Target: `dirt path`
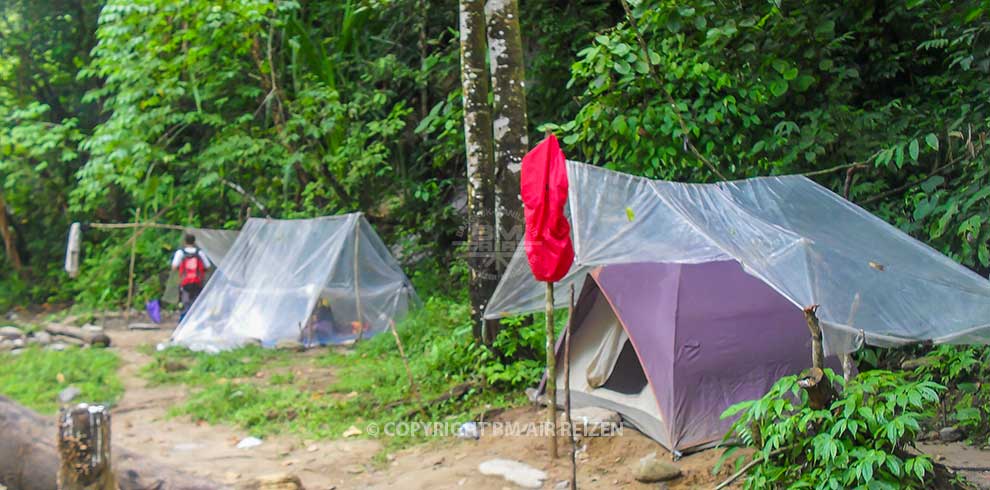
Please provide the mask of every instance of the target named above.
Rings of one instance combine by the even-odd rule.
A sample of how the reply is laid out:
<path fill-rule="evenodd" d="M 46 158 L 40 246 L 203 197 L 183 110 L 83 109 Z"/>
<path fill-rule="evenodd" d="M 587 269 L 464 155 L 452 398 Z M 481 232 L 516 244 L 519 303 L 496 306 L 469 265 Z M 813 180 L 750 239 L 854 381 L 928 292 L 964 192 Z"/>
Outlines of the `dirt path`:
<path fill-rule="evenodd" d="M 293 436 L 268 437 L 261 446 L 249 449 L 237 449 L 235 444 L 248 434 L 236 428 L 195 423 L 184 417 L 167 417 L 168 408 L 182 401 L 188 395 L 182 386 L 150 386 L 138 371 L 153 359 L 139 350 L 142 345 L 153 345 L 167 339 L 168 331 L 130 331 L 110 327 L 109 332 L 121 361 L 120 375 L 126 392 L 115 410 L 113 438 L 126 447 L 193 473 L 238 487 L 260 476 L 282 473 L 298 475 L 308 490 L 365 488 L 370 489 L 490 489 L 517 488 L 501 478 L 481 475 L 478 470 L 479 463 L 494 458 L 515 459 L 547 471 L 551 477 L 543 488 L 552 488 L 569 474 L 567 460 L 563 458 L 551 469 L 544 439 L 530 436 L 483 437 L 478 441 L 444 438 L 389 455 L 387 461 L 374 459 L 383 446 L 379 440 L 356 439 L 305 441 Z M 655 443 L 632 430 L 625 430 L 620 437 L 591 440 L 579 464 L 580 488 L 592 490 L 616 488 L 645 489 L 658 487 L 637 482 L 632 477 L 634 466 L 642 456 L 654 451 L 667 458 L 668 453 Z M 670 485 L 671 489 L 706 488 L 718 480 L 709 470 L 718 458 L 717 452 L 709 451 L 685 457 L 678 463 L 685 476 Z M 522 423 L 541 419 L 542 414 L 529 407 L 509 411 L 498 420 Z"/>

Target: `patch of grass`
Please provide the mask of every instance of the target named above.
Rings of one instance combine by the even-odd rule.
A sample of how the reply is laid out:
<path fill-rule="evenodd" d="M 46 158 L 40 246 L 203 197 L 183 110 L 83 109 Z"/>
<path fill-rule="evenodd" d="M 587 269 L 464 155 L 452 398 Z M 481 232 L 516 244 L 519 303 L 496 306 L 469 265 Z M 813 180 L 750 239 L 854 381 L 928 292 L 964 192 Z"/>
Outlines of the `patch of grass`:
<path fill-rule="evenodd" d="M 44 414 L 54 413 L 58 409 L 57 393 L 72 385 L 82 390 L 77 400 L 95 403 L 115 403 L 123 393 L 123 386 L 117 374 L 118 358 L 113 352 L 101 349 L 80 349 L 72 347 L 60 352 L 31 347 L 18 355 L 0 354 L 0 393 Z"/>
<path fill-rule="evenodd" d="M 143 367 L 141 373 L 153 384 L 181 383 L 194 386 L 213 385 L 219 381 L 254 377 L 260 372 L 268 371 L 277 366 L 286 366 L 294 361 L 289 352 L 261 348 L 256 346 L 248 346 L 239 349 L 212 354 L 191 351 L 180 347 L 171 347 L 160 352 L 146 351 L 154 356 L 154 361 Z"/>
<path fill-rule="evenodd" d="M 170 409 L 170 413 L 216 424 L 233 424 L 259 437 L 274 434 L 295 434 L 308 439 L 339 438 L 353 426 L 365 432 L 355 437 L 373 437 L 366 431 L 372 423 L 381 428 L 396 422 L 447 423 L 451 429 L 490 410 L 525 404 L 524 387 L 534 385 L 542 373 L 545 340 L 542 323 L 531 324 L 518 319 L 508 322 L 492 348 L 476 344 L 471 335 L 470 306 L 463 300 L 444 297 L 431 297 L 396 327 L 409 360 L 416 388 L 414 393 L 393 336 L 388 332 L 363 341 L 353 349 L 331 349 L 314 356 L 250 347 L 214 355 L 194 353 L 178 347 L 151 353 L 156 360 L 143 369 L 150 381 L 162 383 L 184 383 L 194 388 L 188 400 Z M 386 452 L 421 441 L 428 436 L 420 433 L 382 436 Z M 462 383 L 469 387 L 461 396 L 438 403 L 429 403 L 420 410 L 420 401 L 430 402 Z"/>

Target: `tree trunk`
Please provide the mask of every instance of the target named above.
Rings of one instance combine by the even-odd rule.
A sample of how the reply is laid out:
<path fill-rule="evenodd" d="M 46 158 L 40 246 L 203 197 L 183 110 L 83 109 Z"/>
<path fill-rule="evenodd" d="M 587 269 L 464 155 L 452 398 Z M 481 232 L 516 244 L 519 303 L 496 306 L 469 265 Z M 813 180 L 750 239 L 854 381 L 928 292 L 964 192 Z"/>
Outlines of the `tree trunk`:
<path fill-rule="evenodd" d="M 486 68 L 485 25 L 483 0 L 461 0 L 459 4 L 460 12 L 460 33 L 461 77 L 463 97 L 467 176 L 468 262 L 470 269 L 470 291 L 475 338 L 484 342 L 483 334 L 487 329 L 483 329 L 482 313 L 498 281 L 495 256 L 494 212 L 495 208 L 494 167 L 492 148 L 492 116 L 488 102 L 489 84 Z"/>
<path fill-rule="evenodd" d="M 494 103 L 493 122 L 495 174 L 496 187 L 495 198 L 495 220 L 497 232 L 498 271 L 504 271 L 516 248 L 523 238 L 524 226 L 519 188 L 519 177 L 522 160 L 529 148 L 525 90 L 525 72 L 519 18 L 518 4 L 516 0 L 488 0 L 485 7 L 489 55 Z"/>
<path fill-rule="evenodd" d="M 54 417 L 44 418 L 0 395 L 0 484 L 11 489 L 24 490 L 51 490 L 56 488 L 58 471 L 60 466 L 55 437 L 57 428 Z M 163 490 L 209 490 L 226 488 L 218 484 L 197 478 L 143 457 L 119 447 L 113 450 L 113 466 L 118 487 L 122 490 L 154 489 Z"/>
<path fill-rule="evenodd" d="M 10 226 L 7 219 L 7 207 L 3 191 L 0 188 L 0 233 L 4 242 L 4 249 L 12 268 L 19 274 L 22 272 L 22 264 Z"/>

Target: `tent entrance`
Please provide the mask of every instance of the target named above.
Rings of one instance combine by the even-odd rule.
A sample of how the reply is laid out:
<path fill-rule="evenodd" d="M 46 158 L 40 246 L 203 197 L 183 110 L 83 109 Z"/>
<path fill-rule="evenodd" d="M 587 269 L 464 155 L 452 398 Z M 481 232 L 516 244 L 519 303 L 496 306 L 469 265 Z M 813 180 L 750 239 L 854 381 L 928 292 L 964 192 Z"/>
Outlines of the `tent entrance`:
<path fill-rule="evenodd" d="M 626 340 L 618 355 L 611 375 L 601 388 L 623 394 L 628 395 L 636 395 L 642 393 L 646 390 L 648 383 L 644 370 L 637 356 L 631 341 Z"/>

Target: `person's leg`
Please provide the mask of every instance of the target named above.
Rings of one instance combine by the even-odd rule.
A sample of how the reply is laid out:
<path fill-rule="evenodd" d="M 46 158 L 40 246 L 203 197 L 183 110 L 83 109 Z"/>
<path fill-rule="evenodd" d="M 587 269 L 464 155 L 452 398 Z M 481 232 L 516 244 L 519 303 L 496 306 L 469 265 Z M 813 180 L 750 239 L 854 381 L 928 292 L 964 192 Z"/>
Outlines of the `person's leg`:
<path fill-rule="evenodd" d="M 189 309 L 194 299 L 191 296 L 189 288 L 189 284 L 184 286 L 180 286 L 179 291 L 180 300 L 181 308 L 180 312 L 179 321 L 181 323 Z"/>

